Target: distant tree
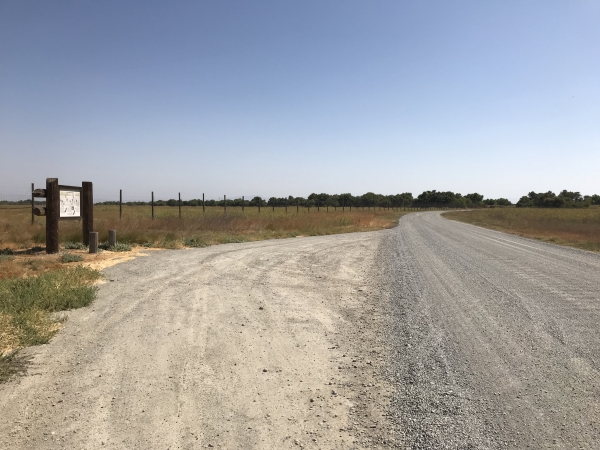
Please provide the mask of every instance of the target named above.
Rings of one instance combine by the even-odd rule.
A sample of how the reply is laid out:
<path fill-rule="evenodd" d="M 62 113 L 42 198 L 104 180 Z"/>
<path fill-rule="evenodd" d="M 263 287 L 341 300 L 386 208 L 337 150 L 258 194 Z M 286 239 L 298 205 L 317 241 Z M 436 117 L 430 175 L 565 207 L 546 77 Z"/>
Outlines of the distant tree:
<path fill-rule="evenodd" d="M 484 196 L 480 194 L 476 193 L 472 193 L 464 196 L 466 198 L 471 201 L 472 205 L 475 206 L 480 206 L 482 203 Z"/>

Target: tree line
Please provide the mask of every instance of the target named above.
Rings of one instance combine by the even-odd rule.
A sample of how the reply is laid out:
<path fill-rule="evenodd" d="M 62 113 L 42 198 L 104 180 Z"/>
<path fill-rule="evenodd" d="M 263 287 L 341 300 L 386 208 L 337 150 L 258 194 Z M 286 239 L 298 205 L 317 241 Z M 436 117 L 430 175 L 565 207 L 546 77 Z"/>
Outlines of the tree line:
<path fill-rule="evenodd" d="M 371 192 L 356 196 L 349 193 L 335 194 L 313 193 L 306 197 L 273 197 L 266 199 L 256 196 L 250 200 L 240 198 L 232 199 L 206 200 L 200 199 L 182 200 L 181 205 L 186 206 L 218 206 L 239 207 L 243 206 L 280 207 L 351 207 L 376 208 L 440 207 L 451 208 L 494 207 L 512 206 L 511 202 L 505 198 L 486 198 L 478 193 L 462 194 L 449 191 L 440 191 L 432 190 L 426 191 L 415 197 L 409 192 L 391 195 L 378 194 Z M 583 195 L 579 192 L 563 190 L 558 195 L 550 191 L 543 193 L 530 192 L 516 203 L 516 207 L 563 208 L 583 208 L 595 205 L 600 205 L 600 195 Z M 179 201 L 175 199 L 155 200 L 154 206 L 178 206 Z M 0 205 L 30 205 L 30 200 L 11 201 L 1 200 Z M 140 205 L 150 205 L 152 202 L 136 201 L 123 202 L 123 204 L 132 206 Z M 105 205 L 118 205 L 119 201 L 107 201 L 95 203 Z M 45 201 L 36 199 L 37 204 Z"/>
<path fill-rule="evenodd" d="M 526 196 L 521 197 L 515 206 L 520 207 L 562 208 L 585 208 L 594 205 L 600 205 L 600 195 L 588 195 L 582 196 L 580 192 L 576 192 L 564 190 L 557 195 L 551 191 L 543 193 L 537 193 L 533 191 Z"/>
<path fill-rule="evenodd" d="M 312 207 L 364 207 L 368 208 L 437 207 L 462 208 L 489 206 L 507 206 L 512 204 L 506 199 L 484 199 L 483 195 L 476 193 L 464 195 L 448 191 L 443 193 L 433 190 L 424 192 L 415 198 L 411 192 L 390 195 L 378 194 L 371 192 L 356 196 L 349 193 L 335 194 L 319 193 L 313 193 L 306 197 L 271 197 L 267 199 L 256 196 L 251 199 L 214 199 L 206 200 L 198 199 L 182 200 L 181 205 L 186 206 L 222 206 L 233 207 L 240 206 L 283 207 L 287 206 Z M 179 202 L 176 198 L 167 200 L 154 200 L 154 206 L 178 206 Z M 151 202 L 124 202 L 125 205 L 149 205 Z M 107 201 L 99 204 L 118 205 L 119 201 Z"/>

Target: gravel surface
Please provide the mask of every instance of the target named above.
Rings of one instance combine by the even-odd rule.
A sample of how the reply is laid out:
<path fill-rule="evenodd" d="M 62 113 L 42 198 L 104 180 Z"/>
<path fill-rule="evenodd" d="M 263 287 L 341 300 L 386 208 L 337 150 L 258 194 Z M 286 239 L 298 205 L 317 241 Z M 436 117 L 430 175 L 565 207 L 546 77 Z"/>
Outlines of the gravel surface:
<path fill-rule="evenodd" d="M 97 301 L 90 307 L 70 312 L 65 328 L 47 345 L 28 349 L 21 354 L 30 361 L 27 374 L 0 386 L 0 449 L 184 449 L 207 448 L 236 449 L 391 449 L 599 448 L 600 402 L 599 255 L 524 239 L 444 219 L 437 213 L 416 213 L 403 217 L 395 230 L 225 245 L 201 249 L 155 252 L 104 270 L 107 280 L 101 285 Z"/>
<path fill-rule="evenodd" d="M 394 347 L 389 378 L 398 389 L 392 401 L 394 418 L 401 448 L 463 449 L 468 448 L 533 448 L 600 449 L 600 294 L 599 289 L 600 255 L 530 240 L 444 219 L 437 213 L 419 213 L 403 217 L 398 228 L 386 235 L 381 250 L 382 293 L 390 302 L 389 342 Z"/>
<path fill-rule="evenodd" d="M 208 448 L 233 449 L 346 449 L 388 448 L 395 444 L 386 413 L 393 389 L 381 374 L 388 358 L 381 331 L 385 318 L 375 288 L 375 264 L 381 233 L 358 233 L 352 234 L 222 245 L 201 249 L 156 252 L 103 270 L 107 278 L 93 306 L 70 312 L 66 326 L 48 345 L 30 348 L 23 354 L 32 358 L 27 375 L 0 387 L 0 449 L 185 449 Z"/>

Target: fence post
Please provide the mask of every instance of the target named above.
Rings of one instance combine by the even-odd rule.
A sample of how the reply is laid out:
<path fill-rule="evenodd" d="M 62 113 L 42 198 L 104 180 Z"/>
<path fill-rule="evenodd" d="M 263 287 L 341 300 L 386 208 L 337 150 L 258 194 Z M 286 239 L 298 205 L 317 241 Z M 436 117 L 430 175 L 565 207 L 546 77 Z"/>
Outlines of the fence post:
<path fill-rule="evenodd" d="M 179 192 L 178 195 L 178 199 L 179 215 L 180 220 L 181 218 L 181 196 Z"/>
<path fill-rule="evenodd" d="M 297 198 L 297 213 L 299 213 L 299 201 Z"/>
<path fill-rule="evenodd" d="M 92 182 L 82 182 L 82 196 L 81 200 L 82 214 L 82 233 L 83 241 L 84 245 L 89 245 L 89 233 L 94 231 L 93 222 L 93 187 Z"/>
<path fill-rule="evenodd" d="M 151 209 L 152 219 L 154 219 L 154 194 L 152 190 L 151 199 Z"/>
<path fill-rule="evenodd" d="M 120 196 L 119 205 L 120 219 L 122 219 L 122 189 L 120 189 Z"/>
<path fill-rule="evenodd" d="M 224 195 L 224 213 L 226 213 L 226 195 Z"/>
<path fill-rule="evenodd" d="M 242 212 L 244 212 L 244 196 L 242 196 Z"/>
<path fill-rule="evenodd" d="M 58 178 L 46 178 L 46 185 L 46 253 L 51 254 L 58 253 L 59 249 L 58 231 L 60 211 L 60 196 L 58 182 Z"/>
<path fill-rule="evenodd" d="M 34 224 L 34 216 L 35 218 L 34 211 L 34 193 L 33 195 L 34 187 L 34 183 L 31 183 L 31 223 Z"/>
<path fill-rule="evenodd" d="M 88 234 L 89 248 L 89 252 L 90 254 L 94 254 L 98 252 L 98 232 L 91 232 Z"/>
<path fill-rule="evenodd" d="M 117 240 L 116 239 L 116 230 L 109 230 L 109 232 L 108 243 L 109 247 L 115 247 L 116 245 Z"/>
<path fill-rule="evenodd" d="M 261 198 L 259 196 L 258 198 L 258 212 L 260 213 L 261 202 Z"/>
<path fill-rule="evenodd" d="M 203 212 L 205 212 L 205 197 L 203 192 L 202 197 L 202 202 Z"/>
<path fill-rule="evenodd" d="M 288 210 L 288 200 L 286 197 L 285 204 L 285 211 L 287 214 Z"/>

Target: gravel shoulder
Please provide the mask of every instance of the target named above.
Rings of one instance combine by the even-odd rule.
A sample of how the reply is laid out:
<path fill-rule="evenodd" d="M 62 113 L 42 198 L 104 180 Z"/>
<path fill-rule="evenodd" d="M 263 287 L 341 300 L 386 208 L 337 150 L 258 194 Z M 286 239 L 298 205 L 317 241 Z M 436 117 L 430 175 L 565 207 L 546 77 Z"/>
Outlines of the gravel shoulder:
<path fill-rule="evenodd" d="M 158 252 L 105 269 L 106 282 L 100 286 L 98 299 L 91 307 L 70 312 L 65 328 L 50 344 L 23 352 L 31 361 L 27 375 L 0 387 L 0 448 L 26 449 L 76 448 L 110 448 L 121 449 L 176 448 L 271 449 L 296 448 L 387 448 L 392 444 L 386 412 L 393 389 L 381 374 L 388 356 L 381 331 L 384 319 L 373 279 L 382 233 L 374 232 L 309 238 L 302 238 L 216 246 L 203 249 Z"/>

